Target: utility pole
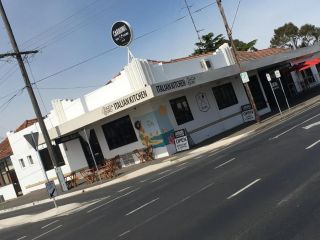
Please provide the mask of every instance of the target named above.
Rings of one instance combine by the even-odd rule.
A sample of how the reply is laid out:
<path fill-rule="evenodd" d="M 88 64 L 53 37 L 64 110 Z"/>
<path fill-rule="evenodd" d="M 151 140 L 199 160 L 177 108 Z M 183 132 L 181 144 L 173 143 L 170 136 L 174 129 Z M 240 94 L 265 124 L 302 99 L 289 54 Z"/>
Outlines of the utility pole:
<path fill-rule="evenodd" d="M 6 14 L 1 0 L 0 1 L 0 13 L 10 40 L 14 53 L 10 55 L 17 57 L 16 58 L 25 83 L 25 86 L 28 92 L 34 110 L 42 132 L 49 154 L 51 160 L 56 171 L 57 177 L 63 191 L 67 191 L 67 187 L 64 178 L 60 169 L 57 164 L 57 159 L 46 127 L 36 98 L 31 84 L 20 52 L 14 36 L 13 32 Z"/>
<path fill-rule="evenodd" d="M 197 35 L 198 39 L 201 44 L 201 41 L 202 43 L 201 38 L 199 34 L 200 30 L 197 29 L 196 25 L 191 12 L 190 10 L 190 6 L 188 4 L 187 0 L 184 0 L 185 4 L 187 9 L 192 22 Z"/>
<path fill-rule="evenodd" d="M 243 72 L 243 69 L 240 63 L 239 57 L 237 53 L 235 45 L 233 40 L 232 33 L 232 32 L 228 24 L 224 11 L 221 1 L 222 0 L 216 0 L 216 2 L 219 8 L 220 13 L 222 17 L 225 27 L 231 46 L 234 57 L 235 60 L 237 65 L 239 68 L 240 73 Z M 252 106 L 256 119 L 256 120 L 259 124 L 261 121 L 260 117 L 258 113 L 257 108 L 255 103 L 248 83 L 243 83 L 244 86 L 246 90 L 250 103 Z"/>

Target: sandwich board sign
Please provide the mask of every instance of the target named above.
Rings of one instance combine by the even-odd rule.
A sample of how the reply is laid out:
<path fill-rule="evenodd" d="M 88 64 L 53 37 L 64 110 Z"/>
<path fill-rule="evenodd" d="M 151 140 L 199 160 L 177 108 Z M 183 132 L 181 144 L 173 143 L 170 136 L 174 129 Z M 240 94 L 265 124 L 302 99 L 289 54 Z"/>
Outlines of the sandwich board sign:
<path fill-rule="evenodd" d="M 46 188 L 48 192 L 49 198 L 53 198 L 57 196 L 57 191 L 56 187 L 54 183 L 54 181 L 50 181 L 45 184 L 46 186 Z"/>
<path fill-rule="evenodd" d="M 177 152 L 179 152 L 190 149 L 190 148 L 186 131 L 185 129 L 181 129 L 174 132 L 175 140 L 175 144 Z"/>
<path fill-rule="evenodd" d="M 245 104 L 247 105 L 242 105 L 241 107 L 241 111 L 242 117 L 244 122 L 248 122 L 256 120 L 255 119 L 255 115 L 252 107 L 251 104 Z"/>

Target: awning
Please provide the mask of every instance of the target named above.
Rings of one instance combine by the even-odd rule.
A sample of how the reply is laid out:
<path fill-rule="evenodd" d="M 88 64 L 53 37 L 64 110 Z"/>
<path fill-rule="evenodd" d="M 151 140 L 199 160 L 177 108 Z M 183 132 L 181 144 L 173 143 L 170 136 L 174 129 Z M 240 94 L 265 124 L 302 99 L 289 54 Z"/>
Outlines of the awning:
<path fill-rule="evenodd" d="M 316 59 L 309 60 L 302 63 L 297 64 L 291 67 L 290 71 L 302 71 L 307 69 L 311 67 L 320 63 L 320 58 L 314 58 Z"/>

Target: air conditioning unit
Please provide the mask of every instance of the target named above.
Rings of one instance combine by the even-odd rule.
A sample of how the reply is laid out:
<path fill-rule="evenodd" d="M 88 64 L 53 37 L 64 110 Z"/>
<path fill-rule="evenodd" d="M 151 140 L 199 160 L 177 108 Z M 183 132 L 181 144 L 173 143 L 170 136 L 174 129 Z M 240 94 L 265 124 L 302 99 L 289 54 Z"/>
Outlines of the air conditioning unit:
<path fill-rule="evenodd" d="M 213 68 L 212 65 L 211 61 L 207 59 L 201 59 L 200 64 L 202 68 L 206 71 L 207 71 L 212 68 Z"/>

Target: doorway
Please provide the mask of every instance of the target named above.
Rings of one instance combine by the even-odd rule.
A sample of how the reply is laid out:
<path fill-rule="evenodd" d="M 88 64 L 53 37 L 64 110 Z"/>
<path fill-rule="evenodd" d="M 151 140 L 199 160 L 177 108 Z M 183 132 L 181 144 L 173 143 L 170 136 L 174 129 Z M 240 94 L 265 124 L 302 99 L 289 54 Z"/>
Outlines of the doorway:
<path fill-rule="evenodd" d="M 265 108 L 267 108 L 267 104 L 262 90 L 257 75 L 254 75 L 249 77 L 250 80 L 248 84 L 249 84 L 250 89 L 255 103 L 257 108 L 257 110 L 261 110 Z"/>

